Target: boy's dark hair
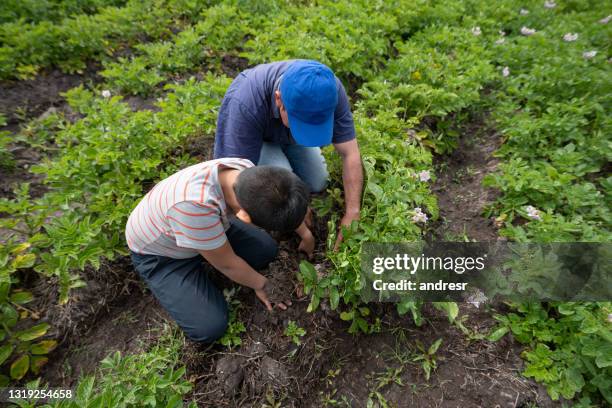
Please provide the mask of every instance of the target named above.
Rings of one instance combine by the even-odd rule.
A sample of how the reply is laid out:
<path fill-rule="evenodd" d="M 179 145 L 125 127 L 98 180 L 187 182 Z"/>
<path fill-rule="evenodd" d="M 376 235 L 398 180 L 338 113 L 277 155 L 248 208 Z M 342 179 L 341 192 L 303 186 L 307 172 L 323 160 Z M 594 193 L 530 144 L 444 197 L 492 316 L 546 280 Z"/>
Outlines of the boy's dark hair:
<path fill-rule="evenodd" d="M 233 187 L 239 204 L 249 215 L 254 224 L 267 230 L 286 232 L 294 230 L 300 225 L 304 218 L 307 210 L 309 199 L 309 192 L 307 187 L 301 179 L 289 170 L 275 166 L 258 166 L 244 169 L 239 175 Z"/>

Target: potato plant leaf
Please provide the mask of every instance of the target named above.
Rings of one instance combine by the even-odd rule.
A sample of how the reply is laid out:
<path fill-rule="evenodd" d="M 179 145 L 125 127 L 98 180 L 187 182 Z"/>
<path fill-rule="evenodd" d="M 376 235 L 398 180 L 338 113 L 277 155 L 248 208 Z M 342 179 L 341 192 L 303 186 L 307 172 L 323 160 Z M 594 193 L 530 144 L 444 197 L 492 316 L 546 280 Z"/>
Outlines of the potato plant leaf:
<path fill-rule="evenodd" d="M 4 363 L 12 353 L 15 347 L 11 344 L 6 344 L 1 347 L 0 348 L 0 365 Z"/>
<path fill-rule="evenodd" d="M 12 363 L 10 367 L 10 375 L 12 379 L 18 380 L 24 377 L 27 372 L 29 368 L 30 362 L 30 358 L 28 354 L 24 354 Z"/>
<path fill-rule="evenodd" d="M 24 291 L 21 291 L 17 292 L 11 293 L 10 300 L 12 303 L 21 304 L 25 304 L 33 300 L 33 296 L 31 292 Z"/>
<path fill-rule="evenodd" d="M 46 323 L 41 323 L 31 327 L 28 329 L 21 331 L 16 334 L 16 337 L 20 340 L 24 341 L 28 341 L 33 340 L 42 336 L 46 333 L 50 326 Z"/>
<path fill-rule="evenodd" d="M 51 351 L 57 347 L 57 341 L 55 340 L 44 340 L 42 341 L 31 345 L 31 346 L 30 350 L 32 354 L 38 355 L 42 355 L 47 354 Z"/>
<path fill-rule="evenodd" d="M 32 356 L 31 359 L 31 369 L 34 374 L 39 374 L 40 371 L 43 366 L 48 362 L 48 358 L 44 356 Z"/>

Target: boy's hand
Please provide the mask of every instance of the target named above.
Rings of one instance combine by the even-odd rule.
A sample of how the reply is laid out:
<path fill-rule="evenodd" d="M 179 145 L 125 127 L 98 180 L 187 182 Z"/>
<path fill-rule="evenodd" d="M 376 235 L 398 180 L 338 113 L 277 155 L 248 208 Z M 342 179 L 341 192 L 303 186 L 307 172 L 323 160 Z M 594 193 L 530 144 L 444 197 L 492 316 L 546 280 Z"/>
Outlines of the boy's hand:
<path fill-rule="evenodd" d="M 266 290 L 268 286 L 269 281 L 266 281 L 264 287 L 260 289 L 255 289 L 255 293 L 258 298 L 265 306 L 268 311 L 273 311 L 273 306 L 268 297 Z M 275 306 L 282 310 L 286 310 L 288 306 L 291 306 L 291 301 L 286 301 L 282 302 L 278 302 Z"/>
<path fill-rule="evenodd" d="M 308 233 L 303 236 L 301 241 L 298 247 L 298 250 L 303 252 L 310 258 L 312 257 L 315 246 L 315 238 L 309 230 Z"/>
<path fill-rule="evenodd" d="M 310 258 L 313 253 L 315 245 L 315 240 L 313 235 L 307 226 L 305 220 L 296 230 L 297 234 L 301 237 L 301 241 L 299 245 L 298 250 L 304 252 Z"/>

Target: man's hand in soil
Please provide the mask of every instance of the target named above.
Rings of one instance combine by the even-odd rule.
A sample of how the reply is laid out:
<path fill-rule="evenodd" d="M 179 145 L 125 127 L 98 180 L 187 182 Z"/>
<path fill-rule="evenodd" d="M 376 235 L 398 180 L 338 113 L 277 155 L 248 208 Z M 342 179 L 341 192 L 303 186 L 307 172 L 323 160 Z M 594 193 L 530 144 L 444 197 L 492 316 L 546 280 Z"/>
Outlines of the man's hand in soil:
<path fill-rule="evenodd" d="M 358 221 L 359 219 L 359 213 L 353 214 L 348 214 L 348 213 L 340 220 L 340 225 L 338 229 L 338 233 L 336 241 L 334 245 L 334 251 L 337 251 L 343 239 L 342 228 L 343 226 L 347 228 L 349 228 L 352 222 L 354 221 Z"/>
<path fill-rule="evenodd" d="M 315 239 L 313 235 L 307 226 L 305 221 L 303 222 L 296 231 L 301 238 L 301 241 L 298 247 L 298 250 L 305 253 L 310 259 L 313 254 L 315 246 Z"/>
<path fill-rule="evenodd" d="M 255 289 L 255 293 L 258 298 L 265 306 L 268 311 L 273 311 L 273 306 L 269 299 L 267 294 L 267 290 L 269 290 L 269 282 L 266 278 L 266 281 L 262 288 L 258 289 Z M 291 301 L 287 300 L 288 301 L 280 302 L 276 303 L 274 306 L 282 310 L 286 310 L 288 306 L 291 306 Z"/>

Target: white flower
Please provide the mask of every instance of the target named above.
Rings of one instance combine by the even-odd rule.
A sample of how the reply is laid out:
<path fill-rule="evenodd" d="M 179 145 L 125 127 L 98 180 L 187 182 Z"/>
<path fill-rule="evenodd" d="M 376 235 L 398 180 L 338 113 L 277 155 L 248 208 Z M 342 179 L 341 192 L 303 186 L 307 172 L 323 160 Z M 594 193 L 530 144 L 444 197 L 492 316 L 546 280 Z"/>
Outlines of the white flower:
<path fill-rule="evenodd" d="M 520 15 L 527 15 L 529 14 L 529 10 L 525 9 L 520 9 Z"/>
<path fill-rule="evenodd" d="M 612 313 L 610 313 L 609 315 L 608 313 L 607 321 L 610 323 L 612 323 Z"/>
<path fill-rule="evenodd" d="M 414 214 L 412 217 L 412 221 L 416 223 L 423 223 L 423 224 L 427 222 L 428 218 L 426 214 L 422 212 L 421 208 L 417 207 L 415 208 L 414 209 Z"/>
<path fill-rule="evenodd" d="M 556 1 L 545 1 L 544 6 L 544 7 L 548 9 L 552 9 L 556 7 L 557 6 L 555 2 Z"/>
<path fill-rule="evenodd" d="M 110 98 L 111 96 L 111 92 L 108 90 L 103 90 L 101 93 L 102 97 L 106 98 Z"/>
<path fill-rule="evenodd" d="M 505 43 L 505 38 L 502 37 L 495 41 L 495 45 L 496 44 L 500 45 Z"/>
<path fill-rule="evenodd" d="M 522 35 L 526 36 L 530 36 L 536 33 L 536 30 L 523 26 L 520 31 Z"/>
<path fill-rule="evenodd" d="M 563 36 L 563 40 L 567 42 L 572 42 L 578 39 L 578 33 L 567 33 Z"/>
<path fill-rule="evenodd" d="M 583 53 L 583 57 L 586 59 L 590 59 L 594 58 L 597 54 L 597 51 L 595 50 L 591 50 L 593 51 L 588 51 Z"/>
<path fill-rule="evenodd" d="M 472 34 L 476 36 L 480 36 L 481 34 L 481 30 L 479 26 L 476 26 L 471 29 Z"/>
<path fill-rule="evenodd" d="M 501 35 L 500 36 L 504 37 L 506 35 L 507 34 L 503 31 L 501 30 L 497 32 Z"/>
<path fill-rule="evenodd" d="M 537 220 L 541 220 L 540 211 L 534 207 L 530 205 L 530 206 L 525 207 L 526 212 L 528 217 Z"/>
<path fill-rule="evenodd" d="M 470 294 L 466 300 L 468 304 L 469 303 L 478 308 L 481 303 L 485 303 L 488 299 L 486 295 L 481 291 L 477 289 L 473 292 L 475 293 Z"/>
<path fill-rule="evenodd" d="M 608 24 L 612 19 L 612 15 L 608 15 L 607 17 L 603 18 L 600 20 L 599 21 L 600 24 Z"/>
<path fill-rule="evenodd" d="M 508 77 L 510 73 L 510 70 L 508 66 L 505 66 L 502 71 L 502 76 L 504 77 Z"/>
<path fill-rule="evenodd" d="M 426 182 L 430 180 L 431 178 L 430 172 L 428 170 L 424 170 L 420 172 L 419 171 L 418 176 L 420 181 L 422 182 Z"/>

